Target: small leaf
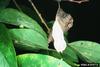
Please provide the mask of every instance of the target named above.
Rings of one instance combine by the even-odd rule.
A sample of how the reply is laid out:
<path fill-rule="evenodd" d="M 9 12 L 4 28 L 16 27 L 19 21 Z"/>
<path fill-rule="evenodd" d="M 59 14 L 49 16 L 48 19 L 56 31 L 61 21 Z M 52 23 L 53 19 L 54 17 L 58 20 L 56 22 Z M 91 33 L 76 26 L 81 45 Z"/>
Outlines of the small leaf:
<path fill-rule="evenodd" d="M 24 27 L 32 29 L 38 32 L 46 38 L 47 38 L 46 34 L 40 26 L 41 25 L 37 24 L 37 22 L 23 13 L 16 10 L 14 9 L 9 8 L 5 9 L 4 8 L 1 12 L 0 10 L 0 22 L 1 22 L 14 25 L 20 26 L 21 25 L 22 26 L 23 24 Z"/>
<path fill-rule="evenodd" d="M 26 50 L 32 50 L 32 52 L 35 48 L 35 50 L 38 49 L 48 49 L 48 44 L 47 39 L 45 39 L 42 35 L 35 31 L 30 29 L 10 29 L 9 32 L 11 37 L 15 42 L 17 45 L 14 46 L 18 46 L 16 47 Z"/>
<path fill-rule="evenodd" d="M 3 24 L 0 24 L 0 67 L 17 67 L 16 56 L 15 52 L 12 41 L 11 40 L 8 34 L 8 30 L 6 28 Z"/>
<path fill-rule="evenodd" d="M 88 41 L 78 41 L 70 43 L 70 46 L 76 51 L 74 52 L 78 52 L 77 53 L 82 60 L 86 62 L 93 63 L 100 63 L 100 44 L 94 42 Z"/>
<path fill-rule="evenodd" d="M 55 58 L 47 55 L 37 54 L 22 54 L 24 55 L 20 55 L 16 58 L 18 58 L 18 66 L 21 67 L 72 67 L 63 61 Z"/>

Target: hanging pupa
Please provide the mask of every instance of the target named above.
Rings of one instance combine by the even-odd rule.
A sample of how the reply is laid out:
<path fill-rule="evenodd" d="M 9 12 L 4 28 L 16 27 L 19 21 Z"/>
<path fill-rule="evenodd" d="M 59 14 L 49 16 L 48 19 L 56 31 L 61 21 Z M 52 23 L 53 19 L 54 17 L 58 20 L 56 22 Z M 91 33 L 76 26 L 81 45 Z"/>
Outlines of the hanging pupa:
<path fill-rule="evenodd" d="M 67 46 L 67 44 L 64 38 L 64 32 L 68 31 L 73 25 L 73 19 L 71 15 L 66 13 L 59 7 L 57 11 L 57 12 L 56 16 L 55 21 L 52 28 L 52 35 L 54 42 L 54 47 L 57 51 L 58 52 L 63 52 Z"/>

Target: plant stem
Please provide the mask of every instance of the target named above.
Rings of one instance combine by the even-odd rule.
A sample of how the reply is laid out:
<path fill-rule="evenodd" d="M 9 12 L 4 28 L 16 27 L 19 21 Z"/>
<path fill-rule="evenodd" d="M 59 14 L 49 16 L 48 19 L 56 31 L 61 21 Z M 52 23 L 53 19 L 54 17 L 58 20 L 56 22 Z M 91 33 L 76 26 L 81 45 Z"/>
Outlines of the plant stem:
<path fill-rule="evenodd" d="M 34 4 L 31 0 L 28 0 L 31 4 L 34 9 L 39 17 L 42 23 L 44 24 L 48 31 L 49 34 L 50 30 L 46 23 L 37 9 Z"/>
<path fill-rule="evenodd" d="M 20 7 L 17 3 L 16 0 L 12 0 L 18 9 L 19 10 L 22 12 L 23 12 Z"/>

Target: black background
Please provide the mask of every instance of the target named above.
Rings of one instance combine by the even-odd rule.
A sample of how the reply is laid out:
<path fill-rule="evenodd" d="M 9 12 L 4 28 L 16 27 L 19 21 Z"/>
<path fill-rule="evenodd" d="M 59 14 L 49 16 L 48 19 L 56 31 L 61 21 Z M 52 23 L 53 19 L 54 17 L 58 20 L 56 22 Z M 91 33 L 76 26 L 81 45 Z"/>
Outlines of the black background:
<path fill-rule="evenodd" d="M 74 20 L 74 24 L 73 26 L 69 31 L 68 37 L 68 41 L 71 42 L 81 40 L 87 40 L 96 42 L 100 43 L 100 18 L 99 20 L 100 16 L 100 9 L 99 11 L 100 5 L 99 0 L 89 0 L 91 1 L 87 2 L 81 4 L 73 3 L 66 1 L 62 1 L 61 3 L 61 7 L 65 12 L 69 13 L 73 16 Z M 44 19 L 48 22 L 55 19 L 55 17 L 58 6 L 57 2 L 53 0 L 33 0 L 34 3 L 39 11 L 42 15 Z M 23 5 L 27 5 L 25 6 L 31 7 L 32 10 L 32 7 L 28 1 L 29 0 L 16 0 L 18 4 Z"/>

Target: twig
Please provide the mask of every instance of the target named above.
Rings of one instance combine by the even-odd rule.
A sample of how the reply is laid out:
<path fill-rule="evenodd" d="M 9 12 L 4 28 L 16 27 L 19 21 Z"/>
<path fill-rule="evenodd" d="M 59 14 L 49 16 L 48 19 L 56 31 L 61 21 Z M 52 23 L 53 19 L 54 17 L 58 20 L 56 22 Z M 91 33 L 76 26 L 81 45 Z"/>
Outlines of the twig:
<path fill-rule="evenodd" d="M 23 12 L 20 7 L 17 3 L 16 0 L 12 0 L 18 9 L 19 10 L 22 12 Z"/>
<path fill-rule="evenodd" d="M 78 0 L 80 1 L 74 0 L 68 0 L 66 1 L 73 2 L 80 4 L 83 2 L 88 2 L 90 0 Z"/>
<path fill-rule="evenodd" d="M 46 23 L 37 9 L 34 4 L 31 0 L 28 0 L 31 4 L 34 9 L 41 20 L 42 23 L 44 24 L 48 31 L 49 34 L 50 32 L 50 30 Z"/>

